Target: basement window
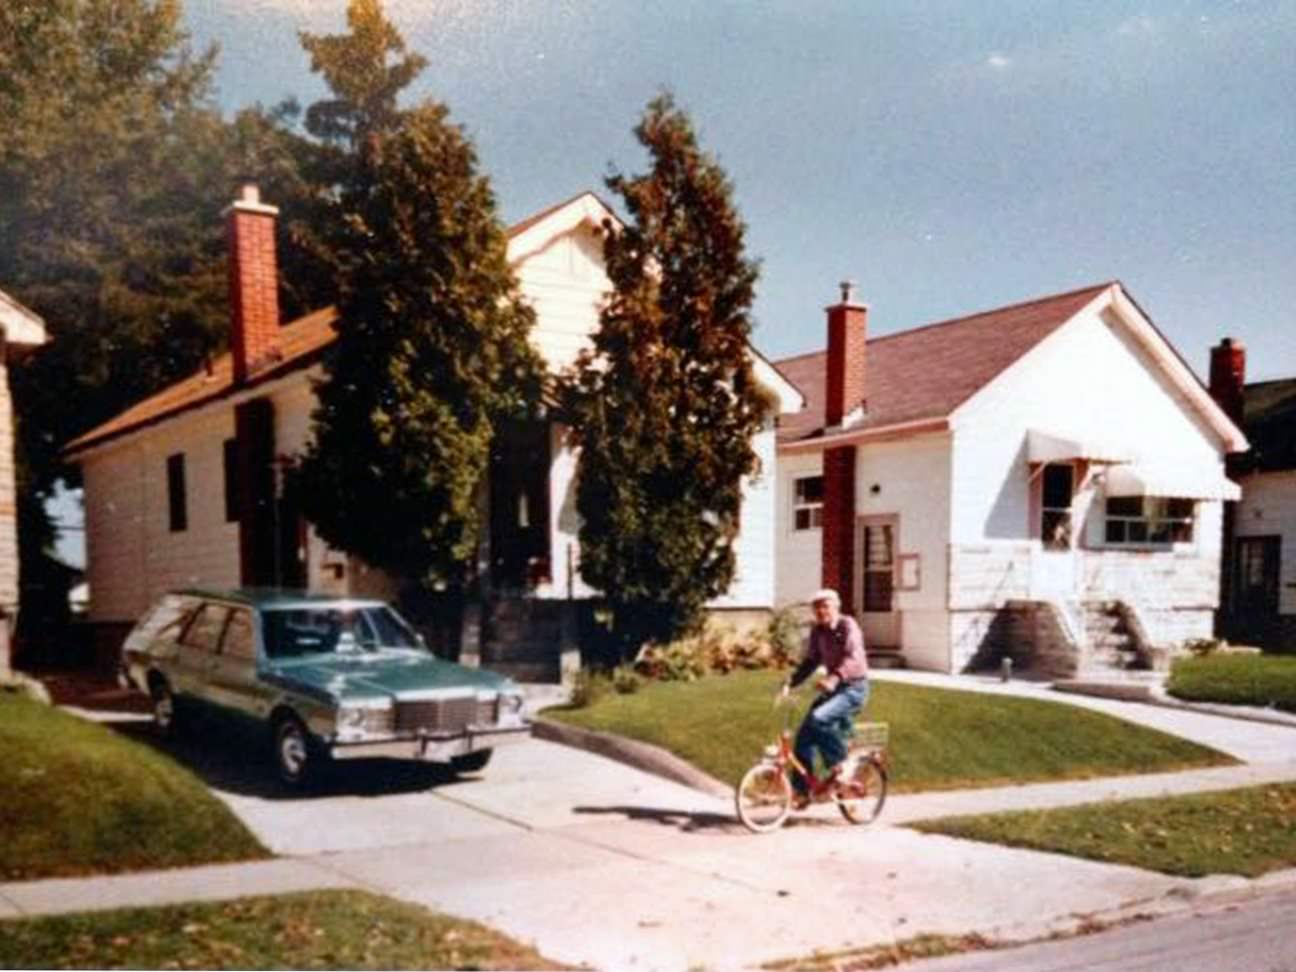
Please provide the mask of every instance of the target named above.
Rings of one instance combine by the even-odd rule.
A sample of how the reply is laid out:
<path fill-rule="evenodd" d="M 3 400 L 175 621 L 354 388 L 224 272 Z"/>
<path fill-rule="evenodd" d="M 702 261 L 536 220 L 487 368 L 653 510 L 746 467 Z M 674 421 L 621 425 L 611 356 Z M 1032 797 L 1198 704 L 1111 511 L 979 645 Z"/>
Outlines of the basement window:
<path fill-rule="evenodd" d="M 1130 497 L 1107 497 L 1106 504 L 1105 539 L 1108 545 L 1123 546 L 1164 546 L 1176 543 L 1191 543 L 1193 539 L 1194 519 L 1194 500 L 1185 498 L 1134 496 Z"/>
<path fill-rule="evenodd" d="M 820 529 L 822 525 L 824 490 L 824 479 L 822 475 L 799 477 L 794 480 L 793 501 L 793 527 L 795 531 L 804 531 Z"/>

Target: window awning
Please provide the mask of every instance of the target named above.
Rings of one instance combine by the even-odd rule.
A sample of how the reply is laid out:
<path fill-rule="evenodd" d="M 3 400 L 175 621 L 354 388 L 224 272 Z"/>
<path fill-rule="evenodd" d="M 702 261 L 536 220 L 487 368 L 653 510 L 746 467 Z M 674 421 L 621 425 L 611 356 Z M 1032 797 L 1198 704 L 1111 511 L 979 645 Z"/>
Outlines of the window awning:
<path fill-rule="evenodd" d="M 1105 474 L 1105 494 L 1110 497 L 1152 496 L 1204 500 L 1236 500 L 1241 498 L 1241 488 L 1223 475 L 1220 471 L 1135 463 L 1115 466 Z"/>
<path fill-rule="evenodd" d="M 1128 450 L 1110 443 L 1079 439 L 1031 429 L 1027 434 L 1027 458 L 1030 463 L 1068 462 L 1082 460 L 1099 463 L 1116 463 L 1129 462 L 1133 457 Z"/>

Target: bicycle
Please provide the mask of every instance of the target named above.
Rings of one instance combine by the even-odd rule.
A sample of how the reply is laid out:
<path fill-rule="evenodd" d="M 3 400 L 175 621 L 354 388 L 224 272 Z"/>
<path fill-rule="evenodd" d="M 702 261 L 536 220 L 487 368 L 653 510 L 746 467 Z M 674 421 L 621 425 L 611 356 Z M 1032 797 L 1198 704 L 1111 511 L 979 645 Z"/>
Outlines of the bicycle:
<path fill-rule="evenodd" d="M 846 760 L 822 779 L 802 765 L 794 753 L 790 722 L 792 709 L 789 705 L 785 710 L 784 725 L 777 741 L 767 746 L 761 759 L 744 774 L 735 791 L 735 808 L 740 821 L 754 833 L 766 833 L 780 828 L 793 810 L 794 792 L 791 774 L 799 770 L 810 784 L 809 797 L 812 803 L 834 802 L 846 820 L 854 825 L 871 823 L 881 812 L 886 798 L 888 782 L 886 748 L 890 728 L 886 723 L 866 722 L 853 725 Z"/>

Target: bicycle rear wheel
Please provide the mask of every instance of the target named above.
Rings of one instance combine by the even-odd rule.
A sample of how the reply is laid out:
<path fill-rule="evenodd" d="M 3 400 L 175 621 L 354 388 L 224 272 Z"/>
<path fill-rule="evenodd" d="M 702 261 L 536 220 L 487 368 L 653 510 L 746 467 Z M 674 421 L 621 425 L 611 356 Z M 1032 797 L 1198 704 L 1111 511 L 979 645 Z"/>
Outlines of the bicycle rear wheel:
<path fill-rule="evenodd" d="M 847 821 L 855 825 L 871 823 L 881 813 L 887 794 L 887 775 L 877 759 L 867 756 L 861 756 L 848 776 L 839 783 L 834 794 L 834 799 L 840 811 Z"/>
<path fill-rule="evenodd" d="M 746 772 L 735 791 L 735 805 L 737 814 L 742 823 L 750 830 L 757 833 L 769 832 L 781 826 L 791 811 L 793 793 L 790 783 L 778 766 L 763 763 L 754 766 Z"/>

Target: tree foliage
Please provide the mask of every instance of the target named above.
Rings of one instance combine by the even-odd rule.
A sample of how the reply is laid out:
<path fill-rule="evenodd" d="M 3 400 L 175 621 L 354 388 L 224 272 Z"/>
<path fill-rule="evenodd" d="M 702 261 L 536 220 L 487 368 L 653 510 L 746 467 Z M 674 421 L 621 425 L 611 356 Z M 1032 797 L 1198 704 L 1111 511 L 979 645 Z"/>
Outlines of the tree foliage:
<path fill-rule="evenodd" d="M 765 422 L 770 403 L 754 379 L 748 348 L 757 265 L 744 255 L 744 226 L 734 206 L 731 185 L 719 164 L 700 148 L 689 118 L 664 94 L 648 105 L 634 133 L 650 155 L 650 170 L 634 177 L 614 172 L 606 184 L 622 198 L 631 222 L 623 227 L 608 226 L 604 249 L 607 271 L 614 288 L 589 351 L 582 354 L 564 393 L 564 412 L 581 450 L 578 489 L 582 578 L 607 596 L 617 637 L 631 650 L 644 640 L 666 640 L 694 626 L 706 601 L 726 591 L 735 576 L 734 541 L 739 530 L 742 479 L 758 472 L 752 438 Z"/>
<path fill-rule="evenodd" d="M 505 416 L 522 414 L 538 400 L 542 366 L 527 340 L 534 316 L 519 300 L 489 181 L 478 172 L 474 149 L 443 105 L 428 100 L 406 111 L 396 107 L 394 95 L 416 75 L 422 59 L 406 57 L 392 65 L 388 58 L 403 53 L 403 44 L 374 0 L 352 0 L 348 13 L 350 35 L 302 38 L 334 96 L 308 110 L 308 127 L 343 147 L 329 249 L 339 287 L 337 337 L 326 362 L 326 376 L 318 386 L 313 439 L 289 486 L 325 541 L 409 580 L 458 586 L 464 583 L 477 542 L 478 502 L 494 427 Z"/>

